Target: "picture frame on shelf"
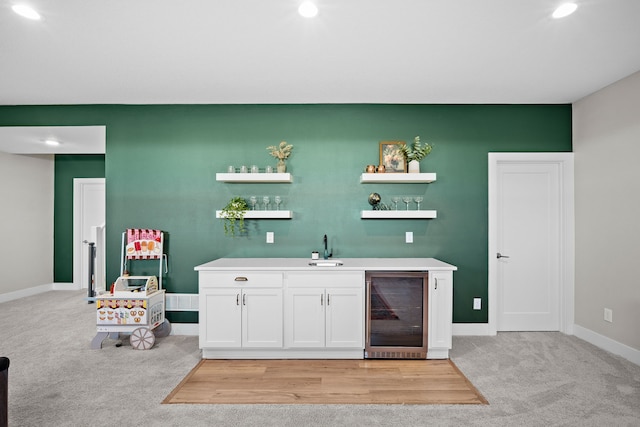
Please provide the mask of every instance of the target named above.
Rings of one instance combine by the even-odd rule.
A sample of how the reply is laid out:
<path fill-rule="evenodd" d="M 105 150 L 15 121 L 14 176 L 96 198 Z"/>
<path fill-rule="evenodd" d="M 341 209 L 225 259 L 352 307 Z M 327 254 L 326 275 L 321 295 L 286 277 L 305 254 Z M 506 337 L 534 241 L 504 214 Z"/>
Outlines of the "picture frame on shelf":
<path fill-rule="evenodd" d="M 385 166 L 386 173 L 407 173 L 407 163 L 400 148 L 401 146 L 405 145 L 405 141 L 381 141 L 379 144 L 379 164 Z"/>

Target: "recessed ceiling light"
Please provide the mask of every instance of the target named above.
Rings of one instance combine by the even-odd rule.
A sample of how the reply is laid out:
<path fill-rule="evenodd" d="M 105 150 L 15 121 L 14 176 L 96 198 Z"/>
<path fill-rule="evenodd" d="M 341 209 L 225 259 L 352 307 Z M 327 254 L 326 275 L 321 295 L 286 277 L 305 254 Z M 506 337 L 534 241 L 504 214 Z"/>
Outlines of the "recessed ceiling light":
<path fill-rule="evenodd" d="M 313 2 L 309 1 L 305 1 L 299 6 L 298 10 L 299 14 L 304 17 L 309 18 L 315 17 L 318 13 L 318 9 L 317 7 Z"/>
<path fill-rule="evenodd" d="M 41 16 L 34 9 L 27 5 L 21 4 L 17 5 L 12 6 L 13 11 L 18 14 L 26 18 L 34 20 L 40 20 Z"/>
<path fill-rule="evenodd" d="M 56 140 L 52 139 L 47 139 L 46 141 L 45 139 L 45 144 L 51 146 L 56 146 L 60 145 L 60 142 Z"/>
<path fill-rule="evenodd" d="M 565 17 L 573 13 L 577 8 L 578 7 L 576 3 L 565 3 L 561 5 L 553 12 L 552 17 L 557 19 Z"/>

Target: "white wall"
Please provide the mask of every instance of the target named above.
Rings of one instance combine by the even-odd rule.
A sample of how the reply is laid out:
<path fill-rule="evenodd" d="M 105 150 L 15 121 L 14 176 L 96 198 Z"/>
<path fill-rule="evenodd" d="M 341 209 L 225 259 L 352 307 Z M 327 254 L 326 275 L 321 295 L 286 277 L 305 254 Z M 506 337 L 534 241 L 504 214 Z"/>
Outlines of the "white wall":
<path fill-rule="evenodd" d="M 54 177 L 54 157 L 50 155 L 17 155 L 0 152 L 0 295 L 42 285 L 53 283 L 53 225 Z"/>
<path fill-rule="evenodd" d="M 576 237 L 575 324 L 640 351 L 640 221 L 640 71 L 573 104 L 573 149 L 575 153 L 575 187 Z M 604 322 L 604 308 L 613 309 L 613 323 Z"/>

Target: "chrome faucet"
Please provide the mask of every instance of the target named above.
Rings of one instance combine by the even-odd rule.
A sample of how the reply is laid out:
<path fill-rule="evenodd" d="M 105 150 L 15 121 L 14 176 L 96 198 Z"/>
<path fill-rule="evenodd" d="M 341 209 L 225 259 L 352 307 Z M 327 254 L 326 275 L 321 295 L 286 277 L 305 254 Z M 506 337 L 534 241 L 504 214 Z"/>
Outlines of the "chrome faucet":
<path fill-rule="evenodd" d="M 323 258 L 326 259 L 332 257 L 332 249 L 330 254 L 328 250 L 327 240 L 327 236 L 325 233 L 323 240 L 324 245 L 324 249 Z"/>

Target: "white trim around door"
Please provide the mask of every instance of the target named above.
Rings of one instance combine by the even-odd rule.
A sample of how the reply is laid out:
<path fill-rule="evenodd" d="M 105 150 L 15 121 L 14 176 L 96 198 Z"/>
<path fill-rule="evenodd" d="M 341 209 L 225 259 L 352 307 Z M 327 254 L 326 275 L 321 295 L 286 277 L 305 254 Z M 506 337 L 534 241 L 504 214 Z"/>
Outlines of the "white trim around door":
<path fill-rule="evenodd" d="M 489 218 L 488 231 L 488 271 L 489 275 L 488 300 L 489 317 L 488 328 L 489 335 L 495 335 L 498 330 L 497 314 L 498 290 L 497 263 L 496 254 L 499 250 L 497 240 L 498 184 L 498 167 L 502 164 L 557 164 L 560 170 L 560 177 L 559 192 L 561 215 L 559 236 L 560 252 L 560 331 L 569 334 L 573 334 L 574 316 L 574 274 L 575 254 L 574 231 L 574 182 L 573 153 L 488 153 L 488 214 Z"/>
<path fill-rule="evenodd" d="M 95 242 L 95 236 L 90 237 L 88 232 L 92 226 L 99 226 L 104 224 L 105 218 L 104 208 L 105 178 L 75 178 L 73 181 L 73 256 L 73 284 L 78 289 L 87 288 L 88 277 L 87 270 L 88 249 L 87 245 L 82 242 L 86 239 Z M 97 207 L 90 204 L 91 200 L 97 201 L 96 197 L 101 197 L 100 203 L 96 203 Z M 96 213 L 101 210 L 100 215 Z"/>

